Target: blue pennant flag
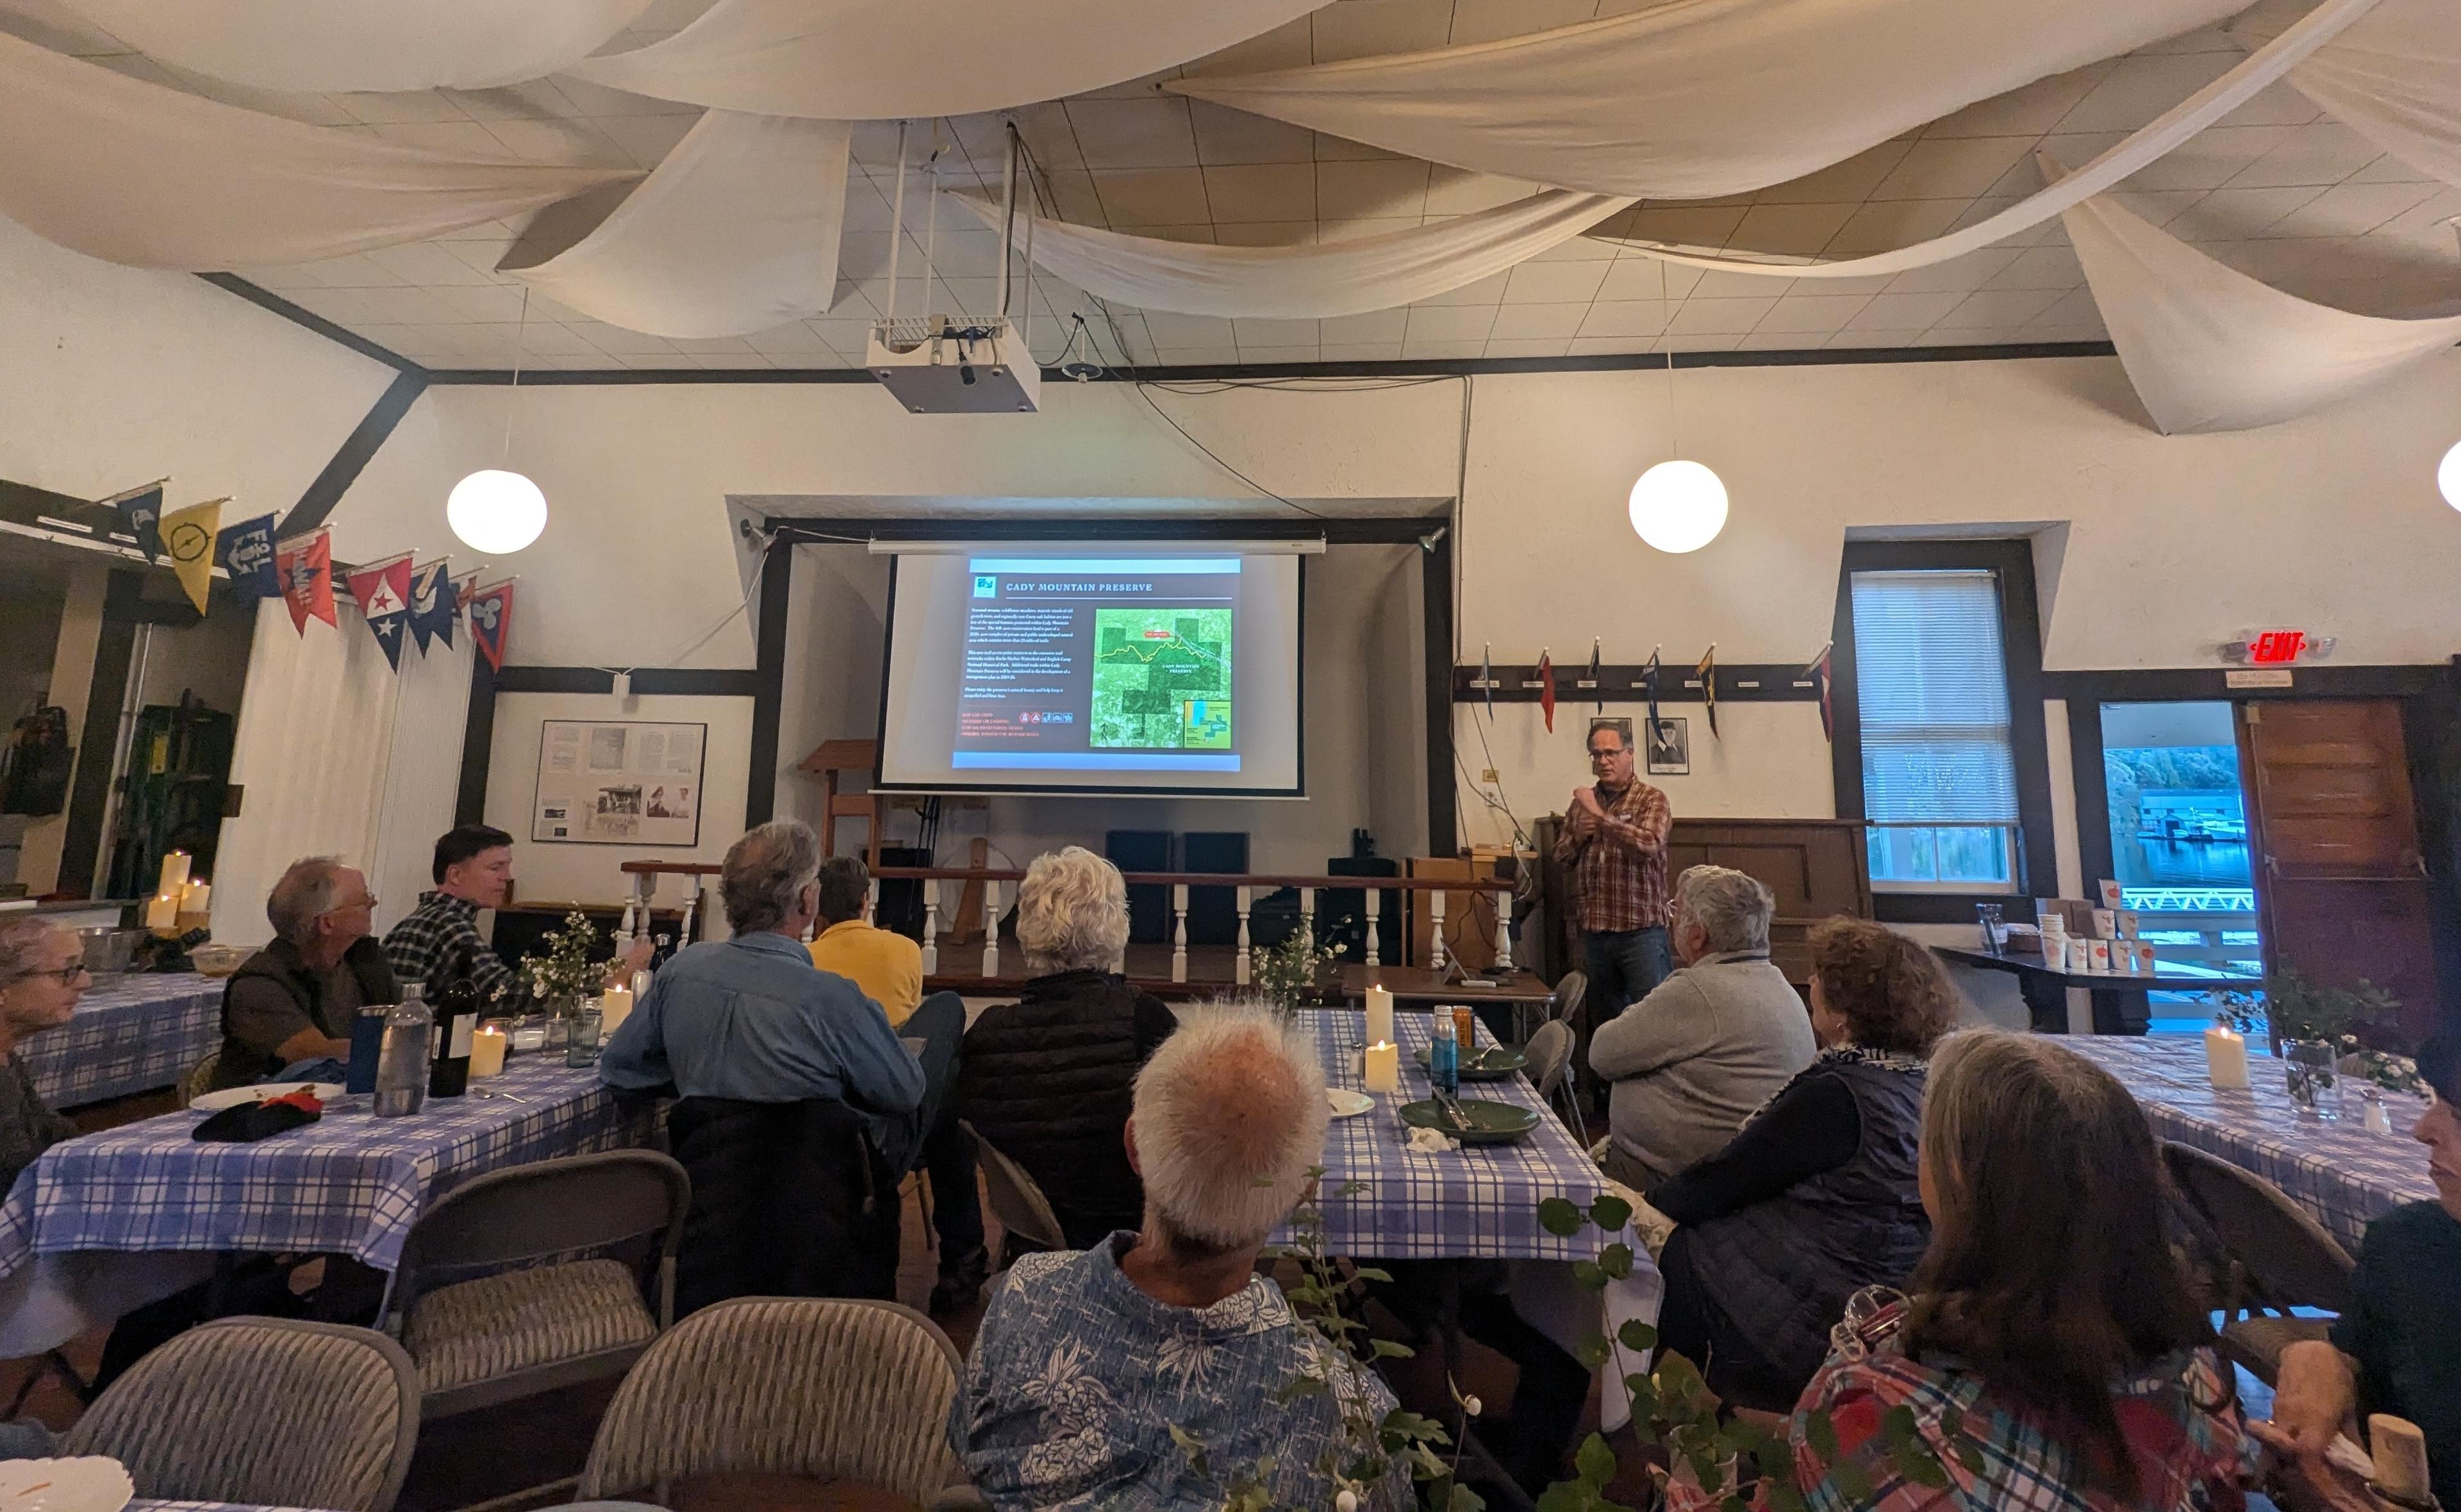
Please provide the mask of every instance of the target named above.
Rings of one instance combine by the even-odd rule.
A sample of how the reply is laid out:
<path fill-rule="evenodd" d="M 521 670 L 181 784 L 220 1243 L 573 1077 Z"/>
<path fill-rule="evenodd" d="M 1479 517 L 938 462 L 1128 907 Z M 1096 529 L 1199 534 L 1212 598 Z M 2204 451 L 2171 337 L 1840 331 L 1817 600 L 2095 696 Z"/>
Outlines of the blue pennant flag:
<path fill-rule="evenodd" d="M 409 623 L 422 656 L 434 642 L 440 642 L 449 650 L 453 645 L 453 628 L 460 602 L 458 587 L 450 575 L 448 559 L 439 559 L 414 568 L 411 583 Z"/>
<path fill-rule="evenodd" d="M 259 599 L 282 596 L 281 577 L 276 567 L 273 532 L 276 516 L 268 514 L 223 529 L 219 535 L 214 561 L 227 572 L 232 590 L 244 604 Z"/>
<path fill-rule="evenodd" d="M 167 479 L 158 479 L 143 486 L 126 491 L 98 501 L 100 505 L 117 508 L 125 529 L 134 535 L 137 547 L 152 562 L 159 559 L 161 549 L 158 527 L 162 509 Z"/>

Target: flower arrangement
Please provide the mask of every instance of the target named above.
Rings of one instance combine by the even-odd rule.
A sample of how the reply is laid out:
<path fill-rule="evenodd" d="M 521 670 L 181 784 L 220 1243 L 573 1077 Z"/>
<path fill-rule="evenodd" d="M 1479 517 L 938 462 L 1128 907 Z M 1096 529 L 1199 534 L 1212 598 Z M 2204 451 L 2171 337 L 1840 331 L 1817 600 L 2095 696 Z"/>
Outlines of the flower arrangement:
<path fill-rule="evenodd" d="M 2267 977 L 2261 1008 L 2246 993 L 2226 993 L 2220 1021 L 2247 1034 L 2267 1025 L 2283 1039 L 2337 1043 L 2346 1038 L 2355 1042 L 2357 1030 L 2392 1021 L 2401 1008 L 2393 994 L 2363 978 L 2351 989 L 2320 988 L 2294 969 L 2283 969 Z"/>
<path fill-rule="evenodd" d="M 576 908 L 567 916 L 561 929 L 548 931 L 541 938 L 547 950 L 524 958 L 535 996 L 542 1002 L 584 996 L 597 987 L 604 970 L 589 954 L 600 939 L 598 930 L 584 911 Z"/>
<path fill-rule="evenodd" d="M 1286 1016 L 1315 999 L 1321 968 L 1338 957 L 1338 949 L 1316 945 L 1307 928 L 1295 929 L 1281 944 L 1255 955 L 1252 974 L 1252 990 L 1271 1000 L 1277 1011 Z"/>

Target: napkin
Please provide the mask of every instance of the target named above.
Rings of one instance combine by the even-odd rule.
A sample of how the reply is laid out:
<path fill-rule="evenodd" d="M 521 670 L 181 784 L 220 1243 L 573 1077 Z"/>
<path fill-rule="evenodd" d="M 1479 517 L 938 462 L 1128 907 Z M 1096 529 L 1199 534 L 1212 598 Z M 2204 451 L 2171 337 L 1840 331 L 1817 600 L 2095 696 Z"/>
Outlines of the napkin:
<path fill-rule="evenodd" d="M 1432 1128 L 1414 1126 L 1409 1131 L 1406 1147 L 1411 1153 L 1435 1154 L 1455 1151 L 1461 1147 L 1458 1140 Z"/>
<path fill-rule="evenodd" d="M 273 1137 L 319 1119 L 323 1103 L 304 1087 L 281 1097 L 236 1105 L 212 1114 L 192 1131 L 192 1139 L 199 1141 L 251 1142 Z"/>

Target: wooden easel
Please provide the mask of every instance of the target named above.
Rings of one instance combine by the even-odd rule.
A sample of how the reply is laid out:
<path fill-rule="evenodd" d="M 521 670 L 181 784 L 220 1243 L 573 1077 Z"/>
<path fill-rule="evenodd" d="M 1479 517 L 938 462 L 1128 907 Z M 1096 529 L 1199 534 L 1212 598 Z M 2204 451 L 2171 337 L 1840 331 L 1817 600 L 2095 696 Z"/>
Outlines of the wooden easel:
<path fill-rule="evenodd" d="M 867 866 L 877 866 L 877 853 L 883 830 L 884 803 L 868 785 L 878 762 L 878 744 L 874 739 L 843 738 L 824 741 L 798 765 L 798 770 L 821 777 L 824 799 L 820 837 L 824 857 L 836 854 L 835 835 L 840 818 L 863 818 L 868 822 L 862 855 Z M 864 781 L 850 792 L 841 779 L 845 774 L 860 774 Z"/>

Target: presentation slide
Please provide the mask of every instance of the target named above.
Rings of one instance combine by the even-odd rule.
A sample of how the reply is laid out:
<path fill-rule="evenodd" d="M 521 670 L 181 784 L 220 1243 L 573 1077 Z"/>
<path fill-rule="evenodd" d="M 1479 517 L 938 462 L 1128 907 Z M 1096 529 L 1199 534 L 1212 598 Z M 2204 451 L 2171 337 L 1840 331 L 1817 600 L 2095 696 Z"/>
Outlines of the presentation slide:
<path fill-rule="evenodd" d="M 882 786 L 937 791 L 1044 791 L 1290 796 L 1300 792 L 1299 557 L 1291 549 L 1234 544 L 1122 546 L 1074 543 L 994 544 L 901 552 L 894 563 L 882 726 Z"/>

